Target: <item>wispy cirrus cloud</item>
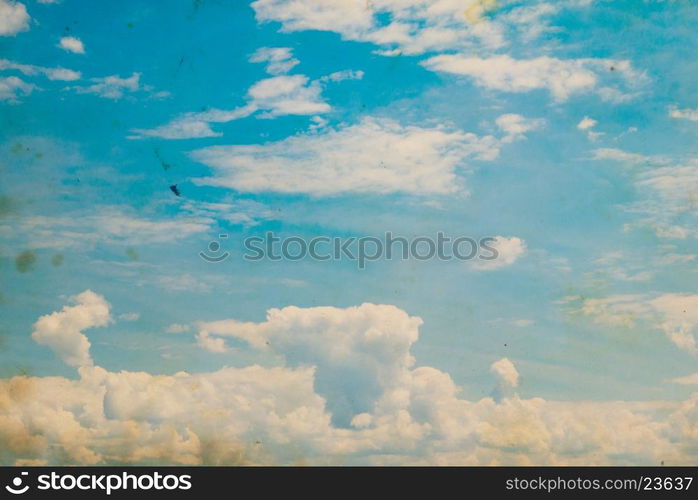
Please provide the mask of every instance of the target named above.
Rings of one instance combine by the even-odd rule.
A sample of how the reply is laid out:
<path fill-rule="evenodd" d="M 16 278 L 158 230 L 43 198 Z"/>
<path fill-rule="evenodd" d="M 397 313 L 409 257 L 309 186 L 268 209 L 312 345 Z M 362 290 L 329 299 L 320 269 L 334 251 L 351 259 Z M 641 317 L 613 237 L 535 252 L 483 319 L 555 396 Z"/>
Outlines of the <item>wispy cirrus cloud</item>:
<path fill-rule="evenodd" d="M 50 80 L 65 81 L 73 81 L 81 78 L 81 73 L 73 70 L 59 67 L 45 67 L 18 63 L 5 59 L 0 59 L 0 71 L 9 71 L 14 70 L 28 76 L 42 75 Z"/>
<path fill-rule="evenodd" d="M 557 102 L 565 101 L 573 95 L 594 92 L 604 100 L 621 101 L 631 98 L 634 87 L 646 80 L 643 74 L 635 70 L 628 60 L 596 59 L 561 59 L 545 56 L 529 59 L 517 59 L 507 55 L 496 55 L 489 57 L 476 57 L 453 54 L 442 54 L 430 58 L 422 62 L 423 66 L 430 70 L 442 73 L 469 77 L 480 87 L 503 92 L 522 93 L 541 89 L 549 91 Z M 601 72 L 609 75 L 612 68 L 617 80 L 626 91 L 614 87 L 601 85 Z"/>

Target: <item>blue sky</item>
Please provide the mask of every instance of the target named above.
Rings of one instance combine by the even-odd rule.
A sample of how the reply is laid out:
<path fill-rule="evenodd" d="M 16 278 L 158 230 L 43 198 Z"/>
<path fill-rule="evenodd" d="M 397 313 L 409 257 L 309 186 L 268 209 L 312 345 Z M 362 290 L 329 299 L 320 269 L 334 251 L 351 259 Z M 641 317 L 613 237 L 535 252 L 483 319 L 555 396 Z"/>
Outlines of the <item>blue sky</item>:
<path fill-rule="evenodd" d="M 287 0 L 173 2 L 166 10 L 145 2 L 0 1 L 0 373 L 5 391 L 27 379 L 47 394 L 54 383 L 67 386 L 79 407 L 85 386 L 105 391 L 99 432 L 77 409 L 37 397 L 41 410 L 18 401 L 5 415 L 21 423 L 28 441 L 56 434 L 34 422 L 37 412 L 67 410 L 90 445 L 58 456 L 38 445 L 0 452 L 3 463 L 211 462 L 350 463 L 655 463 L 659 454 L 676 463 L 695 463 L 698 301 L 696 285 L 698 162 L 694 148 L 698 114 L 696 6 L 687 1 Z M 272 232 L 282 237 L 436 236 L 497 237 L 501 245 L 498 263 L 378 260 L 361 270 L 348 261 L 244 261 L 243 239 Z M 233 457 L 205 449 L 205 417 L 183 423 L 177 414 L 146 415 L 155 401 L 139 393 L 125 399 L 150 401 L 137 411 L 108 401 L 124 401 L 121 385 L 138 392 L 130 377 L 152 379 L 154 396 L 166 398 L 182 371 L 232 394 L 255 376 L 279 382 L 250 396 L 250 401 L 275 400 L 277 407 L 239 416 L 234 398 L 224 403 L 197 398 L 202 414 L 221 404 L 232 413 L 216 425 L 254 429 L 230 431 L 229 440 L 243 451 Z M 651 428 L 654 449 L 641 447 L 635 434 L 616 449 L 597 436 L 581 450 L 570 450 L 549 436 L 580 429 L 566 413 L 589 414 L 609 428 Z M 140 449 L 125 438 L 118 450 L 101 450 L 96 434 L 130 422 L 148 423 L 151 438 L 171 427 L 179 440 L 163 454 L 158 439 Z M 315 412 L 335 447 L 325 449 L 291 423 L 281 431 L 267 423 L 282 408 Z M 420 379 L 440 384 L 445 399 L 418 408 Z M 219 236 L 230 258 L 212 265 L 197 255 Z M 494 429 L 524 427 L 526 436 L 465 432 L 475 420 Z M 298 379 L 298 401 L 284 401 L 278 393 Z M 393 431 L 414 444 L 409 452 L 385 437 Z M 360 343 L 382 330 L 385 344 Z M 443 443 L 450 440 L 467 451 L 457 454 Z M 264 453 L 250 445 L 264 435 Z"/>

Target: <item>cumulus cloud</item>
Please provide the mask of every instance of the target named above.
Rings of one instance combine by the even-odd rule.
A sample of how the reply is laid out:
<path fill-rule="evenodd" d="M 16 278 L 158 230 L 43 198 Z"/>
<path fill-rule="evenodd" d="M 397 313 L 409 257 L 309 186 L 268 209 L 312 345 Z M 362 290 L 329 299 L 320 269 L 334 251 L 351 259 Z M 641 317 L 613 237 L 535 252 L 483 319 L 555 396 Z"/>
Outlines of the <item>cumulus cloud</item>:
<path fill-rule="evenodd" d="M 494 392 L 494 396 L 497 401 L 501 401 L 503 398 L 510 397 L 514 394 L 514 390 L 518 387 L 520 375 L 513 363 L 507 358 L 503 358 L 491 364 L 490 371 L 496 378 L 498 385 Z"/>
<path fill-rule="evenodd" d="M 498 156 L 499 142 L 491 136 L 480 137 L 470 133 L 439 127 L 404 126 L 392 120 L 366 117 L 358 124 L 338 129 L 329 129 L 323 133 L 295 136 L 276 142 L 259 145 L 215 146 L 196 150 L 191 153 L 192 158 L 209 166 L 215 171 L 212 177 L 194 179 L 197 184 L 221 186 L 245 192 L 273 191 L 287 193 L 305 193 L 320 196 L 351 192 L 380 193 L 401 192 L 419 194 L 437 193 L 441 195 L 460 191 L 455 169 L 469 159 L 492 160 Z"/>
<path fill-rule="evenodd" d="M 62 37 L 59 42 L 58 47 L 66 51 L 79 54 L 84 54 L 85 52 L 83 42 L 78 38 L 68 36 L 70 37 Z"/>
<path fill-rule="evenodd" d="M 496 254 L 490 250 L 483 248 L 481 250 L 480 258 L 472 261 L 473 267 L 479 270 L 486 271 L 492 271 L 507 267 L 515 263 L 526 251 L 526 245 L 525 241 L 517 237 L 510 237 L 496 236 L 487 245 L 495 250 Z"/>
<path fill-rule="evenodd" d="M 297 367 L 311 365 L 316 367 L 318 378 L 317 392 L 326 398 L 335 418 L 346 424 L 357 414 L 371 411 L 378 397 L 400 385 L 414 361 L 409 351 L 411 346 L 417 339 L 421 319 L 409 317 L 405 312 L 393 306 L 368 304 L 346 309 L 324 307 L 303 309 L 296 307 L 269 310 L 265 323 L 242 323 L 232 320 L 200 324 L 198 339 L 201 346 L 218 353 L 225 348 L 222 337 L 230 337 L 245 341 L 257 349 L 270 350 L 284 356 L 288 364 Z"/>
<path fill-rule="evenodd" d="M 511 388 L 517 388 L 519 381 L 519 374 L 514 365 L 508 358 L 503 358 L 491 364 L 490 370 L 497 378 L 500 384 L 500 385 Z"/>
<path fill-rule="evenodd" d="M 266 70 L 269 74 L 278 75 L 287 73 L 301 61 L 293 57 L 292 49 L 287 47 L 263 47 L 256 50 L 254 54 L 250 57 L 249 61 L 255 63 L 266 63 Z"/>
<path fill-rule="evenodd" d="M 550 29 L 548 25 L 550 17 L 561 9 L 578 6 L 579 2 L 542 3 L 531 6 L 514 6 L 505 13 L 498 12 L 498 2 L 491 0 L 475 0 L 426 2 L 419 0 L 375 0 L 366 5 L 360 2 L 338 2 L 331 0 L 257 0 L 252 3 L 258 22 L 280 22 L 282 32 L 310 30 L 330 31 L 340 34 L 343 39 L 374 43 L 379 47 L 378 53 L 388 56 L 395 56 L 400 54 L 415 55 L 436 51 L 488 52 L 503 48 L 513 42 L 529 42 Z"/>
<path fill-rule="evenodd" d="M 265 116 L 273 117 L 283 115 L 310 115 L 327 112 L 331 109 L 329 105 L 321 99 L 321 87 L 316 83 L 312 82 L 304 75 L 280 75 L 257 82 L 248 90 L 248 94 L 255 106 L 260 109 L 265 111 Z"/>
<path fill-rule="evenodd" d="M 442 54 L 430 58 L 422 63 L 428 70 L 471 77 L 477 85 L 494 90 L 516 93 L 522 93 L 540 89 L 548 90 L 557 102 L 565 101 L 574 94 L 596 92 L 605 100 L 622 100 L 626 95 L 619 91 L 613 93 L 610 87 L 599 87 L 600 78 L 599 73 L 613 67 L 615 72 L 620 78 L 620 83 L 629 86 L 636 84 L 644 79 L 643 75 L 633 69 L 629 61 L 604 59 L 572 59 L 566 60 L 543 56 L 531 59 L 515 59 L 507 55 L 498 55 L 486 58 L 449 54 Z"/>
<path fill-rule="evenodd" d="M 13 36 L 20 32 L 28 30 L 29 26 L 30 17 L 24 4 L 10 0 L 0 0 L 0 36 Z"/>
<path fill-rule="evenodd" d="M 50 347 L 66 364 L 77 367 L 93 365 L 89 352 L 90 343 L 82 331 L 91 328 L 105 326 L 112 321 L 110 314 L 110 305 L 103 297 L 89 290 L 73 297 L 74 306 L 66 306 L 60 311 L 40 317 L 33 326 L 32 339 L 38 343 Z"/>
<path fill-rule="evenodd" d="M 522 115 L 509 113 L 511 114 L 504 114 L 498 117 L 495 122 L 498 127 L 505 133 L 505 137 L 503 138 L 503 142 L 511 142 L 525 138 L 525 133 L 542 128 L 545 123 L 545 119 L 529 119 L 522 116 Z"/>
<path fill-rule="evenodd" d="M 225 368 L 206 373 L 159 375 L 143 372 L 109 371 L 80 359 L 77 379 L 21 376 L 0 380 L 0 462 L 48 464 L 290 464 L 294 463 L 389 464 L 558 464 L 682 464 L 694 464 L 697 440 L 693 430 L 698 401 L 695 395 L 684 402 L 554 402 L 539 398 L 523 399 L 512 393 L 471 402 L 458 396 L 459 389 L 448 374 L 430 366 L 418 366 L 410 351 L 418 337 L 421 320 L 394 306 L 367 304 L 346 309 L 329 307 L 271 309 L 264 322 L 242 322 L 230 319 L 200 324 L 200 332 L 215 340 L 235 339 L 279 356 L 284 366 Z M 66 330 L 80 336 L 82 330 L 108 321 L 108 306 L 100 296 L 84 291 L 73 306 L 38 320 L 50 336 Z M 514 390 L 519 380 L 517 368 L 506 357 L 491 365 L 499 386 Z"/>

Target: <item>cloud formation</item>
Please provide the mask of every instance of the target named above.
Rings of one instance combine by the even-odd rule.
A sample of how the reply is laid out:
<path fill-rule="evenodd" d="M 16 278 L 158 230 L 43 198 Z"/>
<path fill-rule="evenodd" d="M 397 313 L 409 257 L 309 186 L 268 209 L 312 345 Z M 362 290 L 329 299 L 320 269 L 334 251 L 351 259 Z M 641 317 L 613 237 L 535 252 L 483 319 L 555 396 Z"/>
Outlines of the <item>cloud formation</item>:
<path fill-rule="evenodd" d="M 249 61 L 255 63 L 266 63 L 266 69 L 267 73 L 274 75 L 286 74 L 301 61 L 293 57 L 292 49 L 287 47 L 263 47 L 256 50 L 254 54 L 250 57 Z"/>
<path fill-rule="evenodd" d="M 525 138 L 525 134 L 528 132 L 540 129 L 545 125 L 545 119 L 529 119 L 519 114 L 509 113 L 499 116 L 495 121 L 496 125 L 505 133 L 505 137 L 503 138 L 503 142 L 511 142 Z"/>
<path fill-rule="evenodd" d="M 20 32 L 28 30 L 29 26 L 30 17 L 24 4 L 11 0 L 0 0 L 0 36 L 13 36 Z"/>
<path fill-rule="evenodd" d="M 591 317 L 597 323 L 613 327 L 628 328 L 633 328 L 638 324 L 643 323 L 663 332 L 671 342 L 681 349 L 694 355 L 698 355 L 698 345 L 696 341 L 695 333 L 698 328 L 698 295 L 667 293 L 653 296 L 637 294 L 611 295 L 606 297 L 592 298 L 568 297 L 569 306 L 568 312 L 575 314 L 580 314 Z"/>
<path fill-rule="evenodd" d="M 518 259 L 524 255 L 527 249 L 525 241 L 517 237 L 512 237 L 496 236 L 492 242 L 489 242 L 487 246 L 495 249 L 497 254 L 494 259 L 491 250 L 481 249 L 481 257 L 472 261 L 472 266 L 478 270 L 487 271 L 492 271 L 510 266 L 515 263 Z"/>
<path fill-rule="evenodd" d="M 95 94 L 101 97 L 116 100 L 120 99 L 128 92 L 136 92 L 142 88 L 140 84 L 140 73 L 133 73 L 130 77 L 122 78 L 117 75 L 89 79 L 94 83 L 91 85 L 75 87 L 75 90 L 79 93 Z"/>
<path fill-rule="evenodd" d="M 52 68 L 18 63 L 4 59 L 0 59 L 0 71 L 11 70 L 18 71 L 27 76 L 33 76 L 41 74 L 53 81 L 73 81 L 81 78 L 81 73 L 73 70 L 57 67 Z"/>
<path fill-rule="evenodd" d="M 280 22 L 282 32 L 292 32 L 308 30 L 318 30 L 339 33 L 343 39 L 373 43 L 379 47 L 377 52 L 385 56 L 414 55 L 438 51 L 492 51 L 506 47 L 514 41 L 528 42 L 549 30 L 548 23 L 551 16 L 563 8 L 576 7 L 576 2 L 540 3 L 528 6 L 515 6 L 504 13 L 497 12 L 497 2 L 488 0 L 477 0 L 424 2 L 419 0 L 374 0 L 367 4 L 359 2 L 337 2 L 330 0 L 258 0 L 252 3 L 258 22 Z"/>
<path fill-rule="evenodd" d="M 77 367 L 86 366 L 91 366 L 93 363 L 89 353 L 90 343 L 82 331 L 95 327 L 105 326 L 112 321 L 110 314 L 110 305 L 103 297 L 87 289 L 86 291 L 72 298 L 73 306 L 66 306 L 60 311 L 40 317 L 34 324 L 31 336 L 37 343 L 50 347 L 66 364 Z"/>
<path fill-rule="evenodd" d="M 508 55 L 497 55 L 483 58 L 453 54 L 442 54 L 430 58 L 422 62 L 423 66 L 433 71 L 470 77 L 476 85 L 489 89 L 505 92 L 523 93 L 541 89 L 548 90 L 556 101 L 561 102 L 575 94 L 595 92 L 605 100 L 620 101 L 628 99 L 631 95 L 612 87 L 600 87 L 600 72 L 609 72 L 609 68 L 613 68 L 614 75 L 620 75 L 619 82 L 626 87 L 631 87 L 641 82 L 644 78 L 642 74 L 633 69 L 629 61 L 604 59 L 561 59 L 545 56 L 529 59 L 515 59 Z"/>
<path fill-rule="evenodd" d="M 79 39 L 75 37 L 67 36 L 69 37 L 62 37 L 59 42 L 58 47 L 66 51 L 78 54 L 84 54 L 85 52 L 83 42 Z"/>
<path fill-rule="evenodd" d="M 6 101 L 10 103 L 15 104 L 19 102 L 19 97 L 28 95 L 37 87 L 34 85 L 26 82 L 15 76 L 11 76 L 9 77 L 0 77 L 0 101 Z"/>
<path fill-rule="evenodd" d="M 336 72 L 311 81 L 307 76 L 301 74 L 291 75 L 284 74 L 297 64 L 297 59 L 288 59 L 292 56 L 289 48 L 262 48 L 255 53 L 250 60 L 254 62 L 267 62 L 267 71 L 275 76 L 258 81 L 249 88 L 246 96 L 247 104 L 231 110 L 211 109 L 206 111 L 186 113 L 163 125 L 150 129 L 131 129 L 136 134 L 128 138 L 135 139 L 154 137 L 165 139 L 187 139 L 211 137 L 218 137 L 222 135 L 211 128 L 210 123 L 224 123 L 244 118 L 256 114 L 260 118 L 273 118 L 286 115 L 305 116 L 323 114 L 328 112 L 332 109 L 322 96 L 323 86 L 328 82 L 336 83 L 345 80 L 355 80 L 363 78 L 363 72 L 348 70 Z"/>
<path fill-rule="evenodd" d="M 520 398 L 515 391 L 520 376 L 512 361 L 504 357 L 491 365 L 498 387 L 508 390 L 497 399 L 487 397 L 475 402 L 461 398 L 451 376 L 435 368 L 418 365 L 411 353 L 422 321 L 394 306 L 369 304 L 344 309 L 331 307 L 271 309 L 263 323 L 241 322 L 231 319 L 199 324 L 200 331 L 217 340 L 238 339 L 257 349 L 273 351 L 283 360 L 283 366 L 231 368 L 196 374 L 184 372 L 166 375 L 124 371 L 111 372 L 92 364 L 82 330 L 109 322 L 109 306 L 101 296 L 87 291 L 75 297 L 77 304 L 37 320 L 34 337 L 50 344 L 65 361 L 78 368 L 78 378 L 19 376 L 0 380 L 0 462 L 4 464 L 294 464 L 517 464 L 694 464 L 697 440 L 692 425 L 698 406 L 698 394 L 682 402 L 562 402 Z"/>
<path fill-rule="evenodd" d="M 286 193 L 305 193 L 318 196 L 334 195 L 349 192 L 378 193 L 448 194 L 461 191 L 455 168 L 464 167 L 467 160 L 492 160 L 498 156 L 499 142 L 491 136 L 480 137 L 473 134 L 441 127 L 404 126 L 393 120 L 367 117 L 356 125 L 335 129 L 329 129 L 322 133 L 295 136 L 276 142 L 259 145 L 216 146 L 196 150 L 191 153 L 192 158 L 211 167 L 214 172 L 213 176 L 194 180 L 198 184 L 226 187 L 243 192 L 256 192 L 271 191 Z"/>

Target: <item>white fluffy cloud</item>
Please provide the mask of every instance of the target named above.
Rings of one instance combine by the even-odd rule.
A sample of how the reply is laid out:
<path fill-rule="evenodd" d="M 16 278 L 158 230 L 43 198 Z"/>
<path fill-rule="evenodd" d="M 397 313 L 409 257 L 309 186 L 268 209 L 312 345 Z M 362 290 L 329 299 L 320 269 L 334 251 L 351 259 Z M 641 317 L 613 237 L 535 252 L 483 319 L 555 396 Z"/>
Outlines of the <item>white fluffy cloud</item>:
<path fill-rule="evenodd" d="M 62 37 L 59 42 L 58 46 L 62 49 L 69 52 L 80 54 L 84 54 L 85 52 L 83 42 L 79 39 L 75 37 Z"/>
<path fill-rule="evenodd" d="M 374 403 L 380 396 L 402 385 L 414 360 L 410 353 L 410 347 L 418 339 L 419 318 L 412 318 L 395 306 L 364 304 L 358 307 L 343 309 L 324 307 L 304 309 L 293 307 L 270 310 L 265 323 L 242 323 L 232 320 L 200 324 L 198 338 L 200 345 L 214 352 L 222 352 L 225 348 L 222 337 L 238 338 L 258 349 L 273 351 L 284 356 L 288 364 L 295 367 L 311 365 L 316 367 L 317 380 L 316 391 L 325 397 L 335 419 L 347 423 L 356 415 L 372 411 Z M 346 380 L 354 380 L 350 385 Z"/>
<path fill-rule="evenodd" d="M 496 375 L 501 385 L 512 388 L 516 388 L 519 383 L 519 374 L 514 365 L 508 358 L 503 358 L 491 364 L 490 370 L 495 375 Z"/>
<path fill-rule="evenodd" d="M 532 131 L 537 130 L 543 127 L 545 123 L 545 119 L 531 119 L 523 117 L 522 115 L 510 113 L 499 116 L 494 123 L 505 133 L 504 142 L 510 142 L 524 138 L 526 133 Z"/>
<path fill-rule="evenodd" d="M 594 127 L 597 123 L 597 121 L 587 116 L 586 116 L 577 124 L 577 128 L 580 130 L 588 130 Z"/>
<path fill-rule="evenodd" d="M 287 193 L 306 193 L 319 196 L 351 192 L 379 193 L 402 192 L 419 194 L 440 193 L 453 193 L 460 190 L 455 170 L 469 159 L 491 160 L 497 157 L 499 144 L 493 137 L 482 137 L 442 127 L 425 128 L 416 126 L 403 126 L 392 120 L 367 117 L 355 125 L 318 134 L 294 136 L 277 142 L 260 145 L 216 146 L 197 150 L 192 153 L 193 158 L 213 168 L 214 176 L 195 180 L 198 184 L 222 186 L 245 192 L 273 191 Z"/>
<path fill-rule="evenodd" d="M 409 351 L 417 338 L 420 320 L 393 306 L 365 304 L 344 309 L 330 307 L 273 309 L 262 323 L 240 322 L 232 319 L 200 324 L 200 331 L 217 340 L 236 339 L 249 343 L 253 348 L 272 351 L 284 359 L 284 366 L 228 368 L 206 373 L 162 375 L 127 371 L 111 372 L 89 363 L 89 355 L 77 356 L 78 378 L 20 376 L 0 380 L 0 463 L 50 464 L 178 463 L 183 464 L 323 464 L 597 464 L 694 464 L 697 442 L 694 428 L 698 394 L 683 402 L 551 402 L 539 398 L 521 399 L 514 391 L 519 379 L 517 368 L 505 358 L 491 364 L 499 386 L 510 390 L 497 400 L 487 397 L 475 402 L 458 397 L 458 388 L 449 375 L 430 366 L 418 366 Z M 65 330 L 82 337 L 80 330 L 108 322 L 108 305 L 97 295 L 87 291 L 77 297 L 78 304 L 36 321 L 50 338 Z"/>
<path fill-rule="evenodd" d="M 134 135 L 129 138 L 156 137 L 166 139 L 184 139 L 222 136 L 211 128 L 209 123 L 223 123 L 247 117 L 256 113 L 261 118 L 272 118 L 285 115 L 314 115 L 330 112 L 331 106 L 322 98 L 323 83 L 330 81 L 335 82 L 350 79 L 361 79 L 363 72 L 347 71 L 349 72 L 337 72 L 313 81 L 304 75 L 288 75 L 282 74 L 258 81 L 248 89 L 246 105 L 230 110 L 213 109 L 208 111 L 183 114 L 167 124 L 150 129 L 133 129 Z M 267 60 L 259 56 L 260 61 Z M 265 54 L 266 59 L 272 56 Z M 272 61 L 268 64 L 276 64 Z"/>
<path fill-rule="evenodd" d="M 628 85 L 636 84 L 644 77 L 632 68 L 630 62 L 623 60 L 597 59 L 572 59 L 566 60 L 543 56 L 531 59 L 515 59 L 507 55 L 500 55 L 484 58 L 450 54 L 442 54 L 430 58 L 422 63 L 427 69 L 439 72 L 471 77 L 477 85 L 490 89 L 507 92 L 520 93 L 541 89 L 548 90 L 557 101 L 564 101 L 574 94 L 596 91 L 605 100 L 623 100 L 625 95 L 619 91 L 613 92 L 611 87 L 599 87 L 600 78 L 599 73 L 613 67 L 615 74 L 621 77 L 621 83 Z"/>
<path fill-rule="evenodd" d="M 441 0 L 430 2 L 419 0 L 373 0 L 367 4 L 360 2 L 338 2 L 334 0 L 258 0 L 252 3 L 258 22 L 281 22 L 281 31 L 289 32 L 307 30 L 331 31 L 340 34 L 343 39 L 370 42 L 380 47 L 379 53 L 390 56 L 401 54 L 414 55 L 434 51 L 456 50 L 465 51 L 492 51 L 509 45 L 511 40 L 520 41 L 529 41 L 548 30 L 548 18 L 561 8 L 575 6 L 574 2 L 541 3 L 537 5 L 521 7 L 515 6 L 505 13 L 497 12 L 498 2 L 491 0 Z"/>
<path fill-rule="evenodd" d="M 602 132 L 596 132 L 592 129 L 599 123 L 595 120 L 587 116 L 585 116 L 577 125 L 577 129 L 585 132 L 587 136 L 590 140 L 594 141 L 600 137 L 605 134 Z"/>
<path fill-rule="evenodd" d="M 256 63 L 266 63 L 266 70 L 269 74 L 278 75 L 287 73 L 301 61 L 293 57 L 292 49 L 287 47 L 263 47 L 256 50 L 254 54 L 250 57 L 249 61 Z"/>
<path fill-rule="evenodd" d="M 30 17 L 24 4 L 11 0 L 0 0 L 0 36 L 14 36 L 19 32 L 29 30 L 29 25 Z"/>
<path fill-rule="evenodd" d="M 72 298 L 75 306 L 65 306 L 61 311 L 40 317 L 33 326 L 32 339 L 38 343 L 50 347 L 66 364 L 77 367 L 93 365 L 89 351 L 90 343 L 82 331 L 94 327 L 106 326 L 112 319 L 110 315 L 110 305 L 103 297 L 89 290 L 88 290 Z"/>
<path fill-rule="evenodd" d="M 492 271 L 513 265 L 519 258 L 525 254 L 527 248 L 525 241 L 517 237 L 510 237 L 496 236 L 492 242 L 488 243 L 488 246 L 496 250 L 496 257 L 490 250 L 484 249 L 484 254 L 481 249 L 481 258 L 472 261 L 472 264 L 476 269 L 484 271 Z"/>
<path fill-rule="evenodd" d="M 248 90 L 248 94 L 253 104 L 258 108 L 266 111 L 265 115 L 270 117 L 284 115 L 310 115 L 328 112 L 331 108 L 321 97 L 321 87 L 316 82 L 310 82 L 309 78 L 304 75 L 281 75 L 262 80 L 256 83 Z"/>

